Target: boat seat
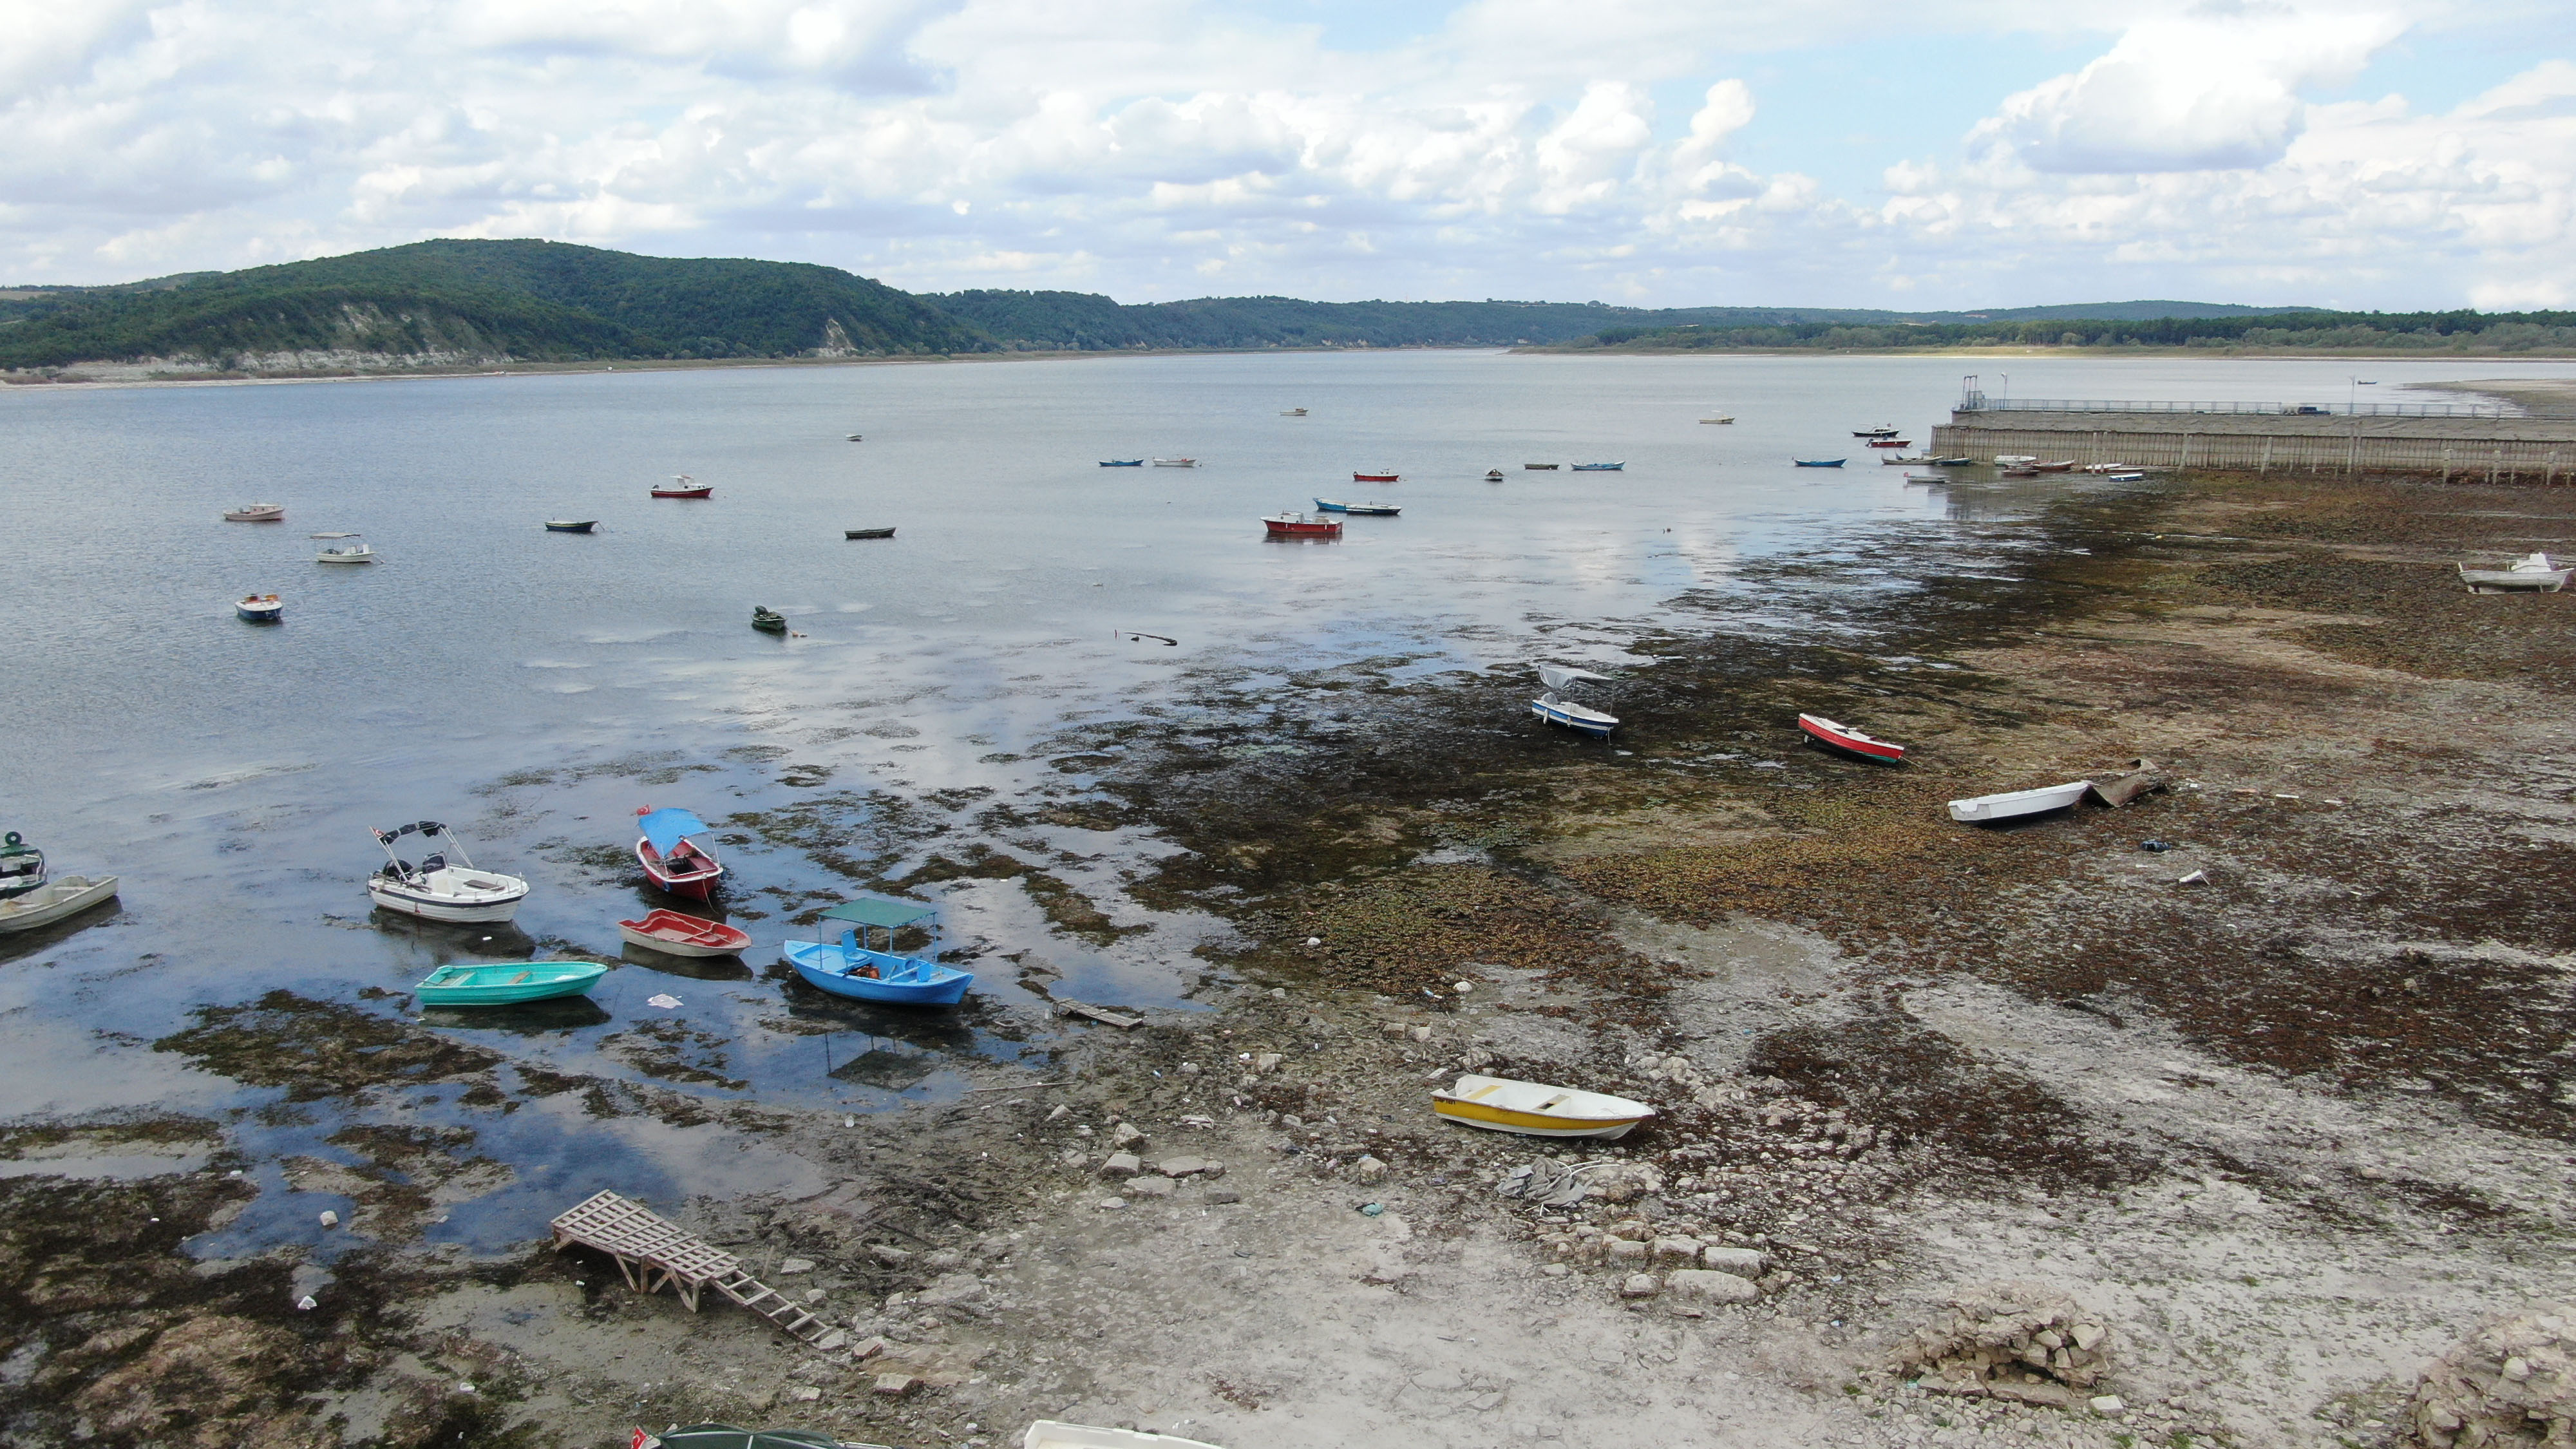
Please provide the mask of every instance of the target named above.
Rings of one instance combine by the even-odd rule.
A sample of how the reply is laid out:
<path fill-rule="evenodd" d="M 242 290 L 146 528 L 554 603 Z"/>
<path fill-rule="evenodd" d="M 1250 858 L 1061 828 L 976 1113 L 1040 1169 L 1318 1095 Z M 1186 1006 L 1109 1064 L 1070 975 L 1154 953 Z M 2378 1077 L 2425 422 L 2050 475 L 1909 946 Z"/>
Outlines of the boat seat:
<path fill-rule="evenodd" d="M 508 985 L 514 985 L 521 984 L 529 980 L 533 973 L 531 969 L 519 973 L 503 984 Z"/>
<path fill-rule="evenodd" d="M 1551 1110 L 1570 1099 L 1570 1094 L 1559 1094 L 1538 1105 L 1533 1111 L 1546 1112 Z"/>
<path fill-rule="evenodd" d="M 1468 1095 L 1464 1100 L 1472 1101 L 1481 1099 L 1499 1090 L 1504 1083 L 1500 1082 L 1495 1082 Z"/>
<path fill-rule="evenodd" d="M 427 857 L 419 868 L 423 874 L 443 869 L 447 866 L 443 853 L 436 853 Z"/>

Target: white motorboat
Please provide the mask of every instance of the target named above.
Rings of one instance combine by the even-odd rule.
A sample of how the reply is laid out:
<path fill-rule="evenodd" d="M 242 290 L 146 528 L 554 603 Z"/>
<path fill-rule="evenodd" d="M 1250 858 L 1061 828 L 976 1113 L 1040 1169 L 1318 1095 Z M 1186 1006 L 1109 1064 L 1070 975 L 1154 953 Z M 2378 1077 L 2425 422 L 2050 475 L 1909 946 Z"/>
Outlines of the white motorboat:
<path fill-rule="evenodd" d="M 1701 424 L 1714 425 L 1732 425 L 1736 419 L 1730 415 L 1715 416 L 1705 417 L 1698 420 Z"/>
<path fill-rule="evenodd" d="M 2047 812 L 2073 805 L 2092 785 L 2091 780 L 2079 780 L 2066 784 L 1950 801 L 1947 809 L 1954 820 L 1964 823 L 1984 823 Z"/>
<path fill-rule="evenodd" d="M 1309 415 L 1309 410 L 1302 406 L 1285 410 L 1279 415 L 1291 417 L 1303 417 Z"/>
<path fill-rule="evenodd" d="M 248 522 L 266 522 L 283 521 L 286 505 L 273 503 L 253 503 L 237 509 L 226 511 L 222 516 L 225 521 Z"/>
<path fill-rule="evenodd" d="M 375 561 L 375 555 L 359 534 L 344 532 L 310 534 L 312 539 L 332 542 L 315 556 L 317 562 L 327 564 L 370 564 Z"/>
<path fill-rule="evenodd" d="M 24 895 L 41 889 L 47 883 L 47 863 L 42 850 L 26 842 L 20 832 L 10 831 L 0 841 L 0 899 Z"/>
<path fill-rule="evenodd" d="M 119 881 L 113 876 L 100 877 L 64 876 L 30 893 L 0 900 L 0 932 L 24 932 L 61 921 L 115 898 Z"/>
<path fill-rule="evenodd" d="M 2535 552 L 2516 560 L 2506 569 L 2471 570 L 2462 565 L 2457 566 L 2461 580 L 2475 593 L 2494 591 L 2524 591 L 2558 592 L 2566 587 L 2570 577 L 2571 569 L 2557 567 L 2545 552 Z"/>
<path fill-rule="evenodd" d="M 1581 681 L 1610 682 L 1607 676 L 1583 670 L 1541 664 L 1539 671 L 1546 692 L 1531 703 L 1531 711 L 1542 720 L 1605 738 L 1620 722 L 1616 717 L 1604 711 L 1562 698 L 1560 693 Z"/>
<path fill-rule="evenodd" d="M 526 880 L 476 868 L 452 830 L 437 821 L 421 821 L 374 833 L 390 862 L 368 878 L 368 892 L 376 905 L 388 910 L 442 922 L 493 923 L 510 921 L 531 888 Z M 401 858 L 395 847 L 401 836 L 419 834 L 424 844 L 443 842 L 443 847 L 416 865 Z"/>
<path fill-rule="evenodd" d="M 248 595 L 237 601 L 234 606 L 238 616 L 245 621 L 260 623 L 277 622 L 282 619 L 283 606 L 280 595 L 270 593 Z"/>
<path fill-rule="evenodd" d="M 1157 457 L 1150 459 L 1153 467 L 1171 467 L 1194 468 L 1199 466 L 1199 460 L 1189 457 L 1170 458 Z"/>

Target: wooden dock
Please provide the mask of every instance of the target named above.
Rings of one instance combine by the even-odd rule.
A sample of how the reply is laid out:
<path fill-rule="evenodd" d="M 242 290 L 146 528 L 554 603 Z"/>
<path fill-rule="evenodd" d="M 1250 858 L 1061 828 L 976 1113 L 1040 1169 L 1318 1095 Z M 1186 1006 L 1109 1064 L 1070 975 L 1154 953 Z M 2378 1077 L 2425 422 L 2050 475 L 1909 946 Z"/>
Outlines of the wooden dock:
<path fill-rule="evenodd" d="M 846 1334 L 755 1279 L 736 1257 L 688 1233 L 646 1207 L 605 1190 L 552 1220 L 555 1250 L 579 1244 L 612 1257 L 631 1289 L 648 1295 L 668 1284 L 693 1313 L 699 1309 L 702 1290 L 710 1286 L 730 1300 L 764 1317 L 797 1340 L 828 1351 L 846 1341 Z"/>

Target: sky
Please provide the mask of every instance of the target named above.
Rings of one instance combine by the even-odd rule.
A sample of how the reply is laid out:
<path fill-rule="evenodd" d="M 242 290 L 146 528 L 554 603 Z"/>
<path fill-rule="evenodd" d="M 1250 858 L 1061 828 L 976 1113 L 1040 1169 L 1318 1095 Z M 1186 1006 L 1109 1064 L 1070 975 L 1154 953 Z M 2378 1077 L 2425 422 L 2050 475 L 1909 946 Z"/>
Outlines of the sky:
<path fill-rule="evenodd" d="M 286 261 L 439 237 L 538 237 L 673 256 L 742 256 L 834 264 L 915 292 L 994 287 L 1101 291 L 1128 303 L 1213 295 L 1960 308 L 2148 298 L 2383 309 L 2576 307 L 2576 4 L 2568 0 L 2044 0 L 1115 0 L 0 0 L 0 283 L 95 283 Z"/>

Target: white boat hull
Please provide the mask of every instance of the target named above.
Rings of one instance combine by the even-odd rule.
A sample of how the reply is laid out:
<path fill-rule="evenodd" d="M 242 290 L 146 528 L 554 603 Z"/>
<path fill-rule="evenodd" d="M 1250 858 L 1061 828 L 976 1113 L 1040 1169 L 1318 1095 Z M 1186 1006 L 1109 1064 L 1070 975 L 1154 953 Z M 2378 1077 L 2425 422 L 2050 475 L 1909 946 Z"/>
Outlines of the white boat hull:
<path fill-rule="evenodd" d="M 1648 1104 L 1604 1094 L 1537 1083 L 1469 1074 L 1458 1077 L 1452 1089 L 1432 1092 L 1434 1110 L 1439 1116 L 1463 1126 L 1530 1136 L 1617 1139 L 1657 1114 Z"/>
<path fill-rule="evenodd" d="M 2089 779 L 2049 787 L 1950 801 L 1948 807 L 1951 818 L 1962 823 L 1982 823 L 2043 813 L 2073 805 L 2093 785 Z"/>
<path fill-rule="evenodd" d="M 94 878 L 66 875 L 31 893 L 0 901 L 0 932 L 22 932 L 58 922 L 115 898 L 119 880 L 113 876 Z"/>
<path fill-rule="evenodd" d="M 1220 1449 L 1205 1442 L 1144 1431 L 1094 1427 L 1041 1419 L 1032 1424 L 1022 1440 L 1022 1449 Z"/>
<path fill-rule="evenodd" d="M 381 873 L 368 878 L 369 896 L 380 908 L 429 920 L 454 923 L 496 923 L 510 921 L 530 890 L 527 881 L 490 872 L 449 867 L 407 880 L 393 879 Z"/>
<path fill-rule="evenodd" d="M 1532 701 L 1530 708 L 1535 716 L 1547 722 L 1587 733 L 1606 737 L 1619 723 L 1617 717 L 1548 695 Z"/>
<path fill-rule="evenodd" d="M 339 550 L 327 550 L 316 554 L 317 563 L 342 565 L 371 564 L 377 560 L 371 550 L 343 551 Z"/>

